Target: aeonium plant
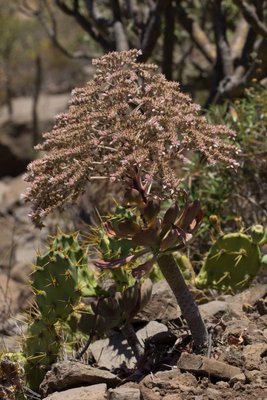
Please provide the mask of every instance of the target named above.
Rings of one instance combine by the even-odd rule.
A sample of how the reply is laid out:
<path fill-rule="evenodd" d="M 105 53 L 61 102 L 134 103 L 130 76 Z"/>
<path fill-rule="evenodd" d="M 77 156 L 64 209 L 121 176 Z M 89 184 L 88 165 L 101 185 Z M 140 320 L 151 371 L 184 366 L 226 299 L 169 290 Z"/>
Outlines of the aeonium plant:
<path fill-rule="evenodd" d="M 178 83 L 167 81 L 163 75 L 158 73 L 155 65 L 137 63 L 138 49 L 124 52 L 112 52 L 92 62 L 96 67 L 95 77 L 83 87 L 73 91 L 68 111 L 58 116 L 52 131 L 43 135 L 45 141 L 36 148 L 44 152 L 43 156 L 30 164 L 25 178 L 30 184 L 25 196 L 32 204 L 31 218 L 36 225 L 41 227 L 44 217 L 56 208 L 62 208 L 66 203 L 74 201 L 85 189 L 88 183 L 96 179 L 107 179 L 120 182 L 128 205 L 134 208 L 134 213 L 138 213 L 138 221 L 124 219 L 118 223 L 107 223 L 106 228 L 108 235 L 126 238 L 131 242 L 132 254 L 125 259 L 99 261 L 98 266 L 102 268 L 114 268 L 130 262 L 151 253 L 145 264 L 140 264 L 133 272 L 137 277 L 148 269 L 156 261 L 173 292 L 191 331 L 196 351 L 205 348 L 207 340 L 207 330 L 192 296 L 186 285 L 172 254 L 176 250 L 187 244 L 200 222 L 202 214 L 198 201 L 190 204 L 186 198 L 184 209 L 179 212 L 176 202 L 161 216 L 161 203 L 166 200 L 176 199 L 181 192 L 180 188 L 182 165 L 188 162 L 187 155 L 189 151 L 201 152 L 210 165 L 220 161 L 226 163 L 227 167 L 234 168 L 238 165 L 235 159 L 237 149 L 233 144 L 234 132 L 222 125 L 211 125 L 199 112 L 200 107 L 192 102 L 188 96 L 180 92 Z"/>

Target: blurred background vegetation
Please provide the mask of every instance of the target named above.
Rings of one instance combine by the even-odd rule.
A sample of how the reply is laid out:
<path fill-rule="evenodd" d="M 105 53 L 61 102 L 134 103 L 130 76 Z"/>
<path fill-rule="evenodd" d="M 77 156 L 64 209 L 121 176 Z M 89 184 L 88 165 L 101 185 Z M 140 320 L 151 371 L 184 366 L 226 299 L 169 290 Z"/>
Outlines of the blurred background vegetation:
<path fill-rule="evenodd" d="M 237 173 L 219 168 L 208 169 L 203 159 L 192 158 L 187 166 L 185 186 L 192 196 L 200 198 L 207 216 L 219 213 L 225 221 L 241 216 L 247 226 L 256 222 L 265 223 L 267 214 L 267 96 L 266 92 L 267 62 L 267 0 L 44 0 L 17 0 L 10 2 L 0 0 L 0 151 L 6 154 L 6 146 L 24 162 L 14 173 L 11 167 L 0 162 L 0 177 L 22 173 L 28 160 L 36 156 L 32 146 L 42 139 L 40 133 L 52 126 L 54 114 L 66 108 L 71 89 L 85 83 L 92 75 L 91 59 L 115 50 L 120 51 L 135 47 L 143 50 L 139 61 L 156 63 L 168 79 L 180 82 L 181 89 L 191 95 L 194 100 L 202 105 L 203 111 L 211 121 L 230 125 L 237 133 L 237 140 L 241 150 L 239 158 L 241 165 Z M 207 227 L 208 221 L 203 227 L 203 232 Z"/>

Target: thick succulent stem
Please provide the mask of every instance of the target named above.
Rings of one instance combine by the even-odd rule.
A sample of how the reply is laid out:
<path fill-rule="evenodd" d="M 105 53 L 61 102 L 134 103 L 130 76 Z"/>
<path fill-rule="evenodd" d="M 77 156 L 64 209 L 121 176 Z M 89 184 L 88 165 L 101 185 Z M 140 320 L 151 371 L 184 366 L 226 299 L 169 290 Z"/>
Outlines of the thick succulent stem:
<path fill-rule="evenodd" d="M 193 338 L 196 351 L 203 351 L 207 344 L 207 339 L 208 337 L 207 330 L 200 313 L 197 305 L 193 297 L 186 284 L 178 266 L 173 256 L 171 254 L 167 255 L 160 255 L 158 258 L 158 264 L 164 276 L 175 296 L 177 300 L 178 304 L 191 332 Z"/>
<path fill-rule="evenodd" d="M 140 342 L 132 325 L 130 324 L 125 324 L 124 326 L 120 328 L 120 329 L 128 344 L 131 348 L 138 363 L 140 362 L 144 354 L 144 349 Z"/>

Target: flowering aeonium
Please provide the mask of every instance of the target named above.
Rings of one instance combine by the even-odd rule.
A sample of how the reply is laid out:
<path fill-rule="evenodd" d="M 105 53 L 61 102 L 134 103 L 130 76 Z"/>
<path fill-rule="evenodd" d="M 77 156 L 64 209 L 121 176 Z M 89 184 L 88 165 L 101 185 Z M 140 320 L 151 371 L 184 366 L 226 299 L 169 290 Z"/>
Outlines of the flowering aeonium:
<path fill-rule="evenodd" d="M 163 75 L 158 73 L 155 65 L 137 63 L 138 49 L 124 52 L 114 52 L 92 62 L 96 67 L 95 77 L 83 87 L 73 91 L 68 111 L 58 116 L 52 131 L 43 135 L 45 142 L 36 148 L 45 152 L 43 156 L 30 164 L 25 179 L 31 183 L 24 198 L 32 203 L 32 219 L 36 225 L 40 225 L 42 218 L 54 209 L 76 199 L 78 195 L 84 191 L 88 181 L 102 177 L 122 181 L 132 176 L 137 170 L 142 172 L 143 177 L 161 198 L 169 197 L 178 188 L 179 180 L 173 166 L 173 160 L 184 163 L 186 151 L 191 150 L 202 153 L 210 164 L 223 160 L 230 168 L 236 165 L 234 158 L 236 148 L 231 142 L 235 133 L 225 126 L 209 124 L 204 116 L 199 116 L 199 106 L 193 103 L 188 96 L 180 92 L 178 83 L 167 81 Z"/>

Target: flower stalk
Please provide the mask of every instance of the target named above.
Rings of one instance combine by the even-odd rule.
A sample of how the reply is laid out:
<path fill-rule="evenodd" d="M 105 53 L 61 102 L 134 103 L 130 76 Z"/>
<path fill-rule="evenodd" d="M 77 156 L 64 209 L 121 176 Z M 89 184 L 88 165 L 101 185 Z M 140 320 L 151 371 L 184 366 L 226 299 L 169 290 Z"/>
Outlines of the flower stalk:
<path fill-rule="evenodd" d="M 191 332 L 196 352 L 203 352 L 207 346 L 208 335 L 206 327 L 192 294 L 188 288 L 180 271 L 179 267 L 176 262 L 172 254 L 163 254 L 158 257 L 157 261 L 163 275 L 170 287 L 176 298 L 178 304 Z"/>

